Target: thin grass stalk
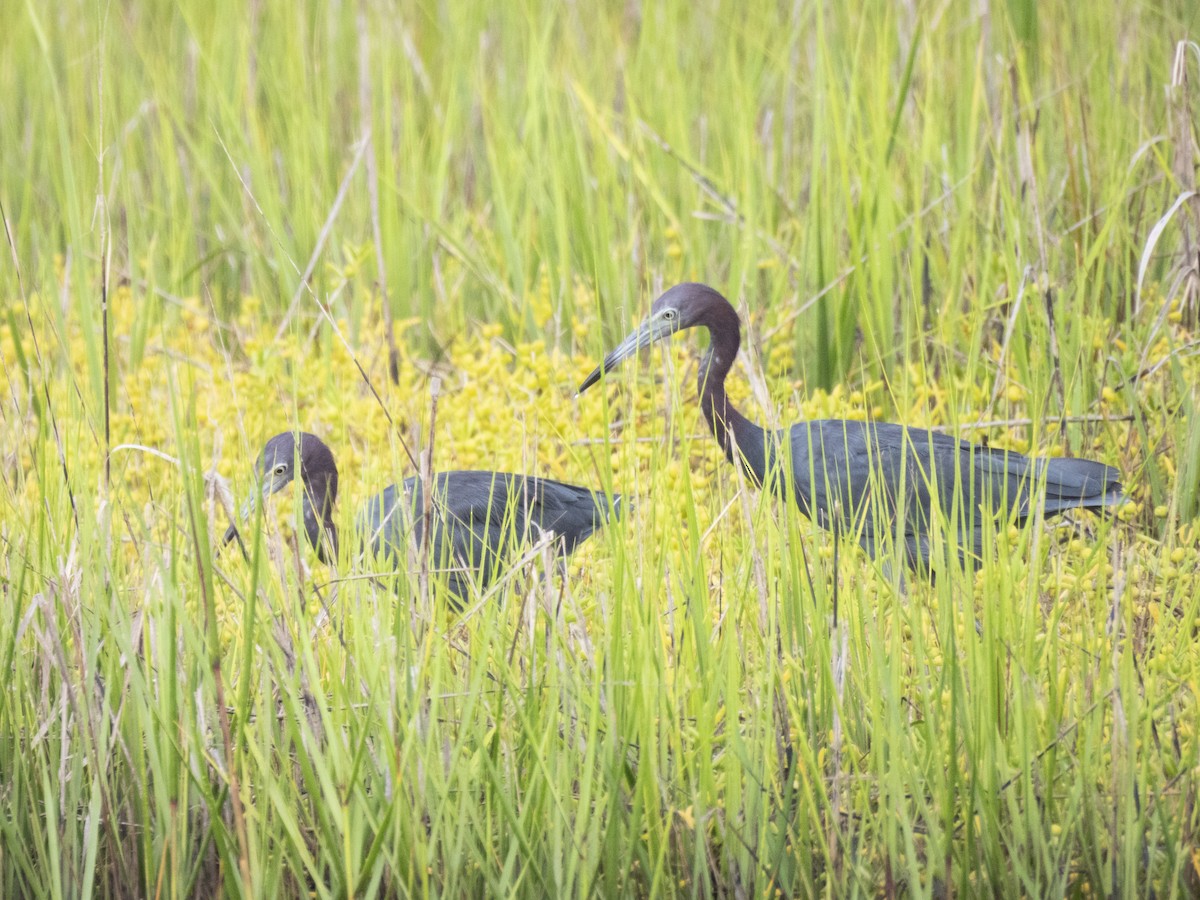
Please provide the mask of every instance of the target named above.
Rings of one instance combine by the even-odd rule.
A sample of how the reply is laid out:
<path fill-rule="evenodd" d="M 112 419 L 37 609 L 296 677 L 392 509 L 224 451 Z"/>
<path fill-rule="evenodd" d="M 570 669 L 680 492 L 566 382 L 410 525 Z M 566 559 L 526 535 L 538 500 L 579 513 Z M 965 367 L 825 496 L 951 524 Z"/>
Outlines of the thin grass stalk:
<path fill-rule="evenodd" d="M 388 288 L 387 274 L 379 210 L 379 182 L 375 150 L 375 140 L 371 123 L 374 106 L 372 98 L 372 80 L 370 68 L 370 56 L 371 48 L 366 15 L 366 0 L 362 0 L 356 18 L 359 64 L 359 93 L 360 113 L 363 119 L 362 131 L 365 136 L 365 160 L 372 232 L 374 241 L 379 289 L 388 358 L 388 373 L 391 381 L 394 385 L 399 383 L 399 352 L 395 342 L 393 314 Z"/>
<path fill-rule="evenodd" d="M 419 476 L 422 487 L 422 506 L 421 511 L 422 531 L 419 549 L 418 568 L 418 587 L 421 598 L 423 615 L 429 623 L 433 622 L 434 608 L 430 591 L 429 568 L 432 540 L 434 489 L 433 459 L 435 443 L 438 398 L 440 393 L 441 379 L 435 376 L 430 383 L 430 419 L 426 446 L 420 455 Z"/>

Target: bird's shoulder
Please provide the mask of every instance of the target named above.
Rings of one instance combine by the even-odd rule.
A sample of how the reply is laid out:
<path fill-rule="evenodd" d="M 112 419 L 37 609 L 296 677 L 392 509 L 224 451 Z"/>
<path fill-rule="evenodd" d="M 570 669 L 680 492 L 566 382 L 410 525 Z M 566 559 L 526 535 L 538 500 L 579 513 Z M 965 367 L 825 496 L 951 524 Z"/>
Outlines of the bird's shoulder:
<path fill-rule="evenodd" d="M 437 474 L 435 482 L 438 498 L 457 518 L 485 519 L 496 522 L 502 521 L 511 511 L 553 511 L 591 508 L 595 502 L 593 492 L 585 488 L 545 478 L 509 473 L 478 470 L 456 470 Z M 415 491 L 420 495 L 419 483 Z"/>
<path fill-rule="evenodd" d="M 831 454 L 852 456 L 894 446 L 902 446 L 905 428 L 897 425 L 845 419 L 817 419 L 804 421 L 791 426 L 787 433 L 793 451 L 805 454 L 813 452 L 826 456 Z"/>
<path fill-rule="evenodd" d="M 943 432 L 895 423 L 844 419 L 817 419 L 797 423 L 787 430 L 793 448 L 813 446 L 821 446 L 826 453 L 844 448 L 848 453 L 883 452 L 907 448 L 920 454 L 931 452 L 980 452 L 999 456 L 1004 451 L 993 451 Z"/>

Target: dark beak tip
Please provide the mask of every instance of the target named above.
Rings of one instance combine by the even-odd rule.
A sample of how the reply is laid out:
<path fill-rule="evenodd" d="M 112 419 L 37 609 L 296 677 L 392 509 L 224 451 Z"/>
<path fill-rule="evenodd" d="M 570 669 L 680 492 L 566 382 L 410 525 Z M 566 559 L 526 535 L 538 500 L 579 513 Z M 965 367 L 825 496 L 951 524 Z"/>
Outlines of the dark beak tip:
<path fill-rule="evenodd" d="M 226 531 L 220 544 L 216 552 L 219 554 L 221 550 L 234 540 L 236 540 L 241 551 L 243 558 L 249 562 L 249 555 L 235 524 L 230 524 Z"/>
<path fill-rule="evenodd" d="M 581 383 L 576 393 L 576 396 L 581 395 L 601 380 L 602 369 L 597 368 Z"/>

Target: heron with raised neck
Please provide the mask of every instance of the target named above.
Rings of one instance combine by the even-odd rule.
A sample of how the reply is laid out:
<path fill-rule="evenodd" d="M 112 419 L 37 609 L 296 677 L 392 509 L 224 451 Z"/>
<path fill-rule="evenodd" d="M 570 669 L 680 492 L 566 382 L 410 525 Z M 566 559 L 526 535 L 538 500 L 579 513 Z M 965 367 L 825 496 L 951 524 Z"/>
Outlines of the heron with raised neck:
<path fill-rule="evenodd" d="M 1103 463 L 1078 458 L 1031 458 L 1014 451 L 989 448 L 934 431 L 895 424 L 828 419 L 801 422 L 781 430 L 767 430 L 746 418 L 727 397 L 726 380 L 741 345 L 741 320 L 731 303 L 714 288 L 694 282 L 673 286 L 654 301 L 649 316 L 588 375 L 579 388 L 580 394 L 601 380 L 602 375 L 642 349 L 690 328 L 706 328 L 711 342 L 699 365 L 698 392 L 704 417 L 728 460 L 741 468 L 752 483 L 794 501 L 803 513 L 825 528 L 854 537 L 871 556 L 901 554 L 911 569 L 930 571 L 931 528 L 938 516 L 954 523 L 959 560 L 978 566 L 982 561 L 986 531 L 1012 519 L 1019 525 L 1040 510 L 1047 517 L 1073 509 L 1103 510 L 1125 499 L 1118 470 Z"/>

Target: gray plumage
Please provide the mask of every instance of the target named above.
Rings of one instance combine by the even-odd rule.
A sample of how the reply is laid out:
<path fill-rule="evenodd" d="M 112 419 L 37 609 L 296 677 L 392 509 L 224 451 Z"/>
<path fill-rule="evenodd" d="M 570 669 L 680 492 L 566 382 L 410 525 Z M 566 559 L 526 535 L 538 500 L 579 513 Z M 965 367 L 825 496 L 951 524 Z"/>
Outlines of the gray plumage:
<path fill-rule="evenodd" d="M 855 537 L 871 556 L 893 545 L 901 549 L 910 568 L 921 569 L 930 563 L 930 531 L 938 519 L 951 524 L 960 557 L 978 565 L 982 559 L 986 531 L 1011 521 L 1020 526 L 1041 506 L 1044 515 L 1051 516 L 1073 508 L 1099 509 L 1122 500 L 1118 472 L 1109 466 L 1083 459 L 1034 459 L 1013 451 L 983 447 L 942 433 L 884 423 L 837 420 L 815 420 L 767 435 L 768 472 L 785 434 L 791 451 L 791 493 L 801 510 L 824 527 Z"/>
<path fill-rule="evenodd" d="M 609 506 L 607 495 L 574 485 L 536 477 L 484 471 L 452 471 L 434 475 L 430 520 L 432 525 L 430 547 L 432 566 L 448 569 L 448 584 L 451 594 L 460 599 L 467 597 L 470 578 L 486 588 L 515 542 L 552 533 L 559 553 L 565 557 L 607 521 Z M 359 532 L 376 557 L 396 561 L 406 558 L 409 534 L 418 547 L 424 532 L 424 492 L 419 478 L 411 477 L 400 486 L 389 486 L 367 502 L 358 519 Z M 612 511 L 619 514 L 621 496 L 613 496 Z"/>
<path fill-rule="evenodd" d="M 740 319 L 731 304 L 718 292 L 703 284 L 685 283 L 671 288 L 654 302 L 650 316 L 587 377 L 580 387 L 581 393 L 599 381 L 602 374 L 640 349 L 690 327 L 707 327 L 712 341 L 699 370 L 699 392 L 703 413 L 729 461 L 740 465 L 753 484 L 793 500 L 805 514 L 822 526 L 855 539 L 874 557 L 894 546 L 912 569 L 927 569 L 931 557 L 930 534 L 935 518 L 944 518 L 957 538 L 960 559 L 979 565 L 986 531 L 1012 519 L 1019 525 L 1040 508 L 1047 517 L 1074 508 L 1098 510 L 1121 502 L 1124 496 L 1119 473 L 1113 467 L 1083 459 L 1033 459 L 1016 452 L 988 448 L 939 433 L 893 424 L 840 420 L 814 420 L 771 432 L 747 420 L 729 401 L 724 381 L 740 348 Z"/>
<path fill-rule="evenodd" d="M 483 589 L 492 581 L 509 553 L 521 541 L 553 533 L 557 552 L 565 557 L 620 510 L 620 495 L 614 495 L 611 502 L 605 493 L 544 478 L 486 471 L 451 471 L 433 475 L 434 493 L 430 507 L 431 537 L 429 545 L 431 569 L 446 569 L 449 591 L 459 602 L 467 597 L 472 580 Z M 304 490 L 302 505 L 306 536 L 326 563 L 337 556 L 338 536 L 332 515 L 339 479 L 332 452 L 315 434 L 284 432 L 270 439 L 256 462 L 255 473 L 263 499 L 294 481 L 297 461 Z M 413 549 L 420 545 L 424 529 L 424 499 L 420 480 L 414 477 L 386 488 L 366 502 L 355 522 L 362 545 L 376 561 L 399 567 L 407 563 L 411 536 Z M 236 526 L 231 525 L 224 536 L 225 544 L 237 536 Z M 250 513 L 256 498 L 252 497 L 243 510 L 243 519 Z"/>

